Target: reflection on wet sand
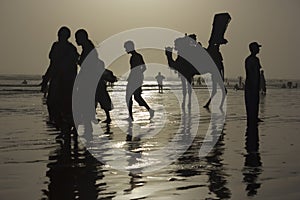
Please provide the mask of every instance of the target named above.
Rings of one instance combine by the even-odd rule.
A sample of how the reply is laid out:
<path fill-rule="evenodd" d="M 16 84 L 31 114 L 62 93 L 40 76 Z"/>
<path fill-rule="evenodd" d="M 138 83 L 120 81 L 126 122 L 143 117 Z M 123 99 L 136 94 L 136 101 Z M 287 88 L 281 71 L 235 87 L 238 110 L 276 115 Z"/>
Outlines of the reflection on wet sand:
<path fill-rule="evenodd" d="M 104 169 L 104 165 L 91 155 L 85 148 L 78 144 L 77 132 L 73 131 L 69 134 L 65 134 L 66 137 L 59 139 L 60 145 L 49 157 L 49 161 L 47 175 L 49 179 L 48 190 L 43 193 L 50 199 L 108 199 L 125 197 L 130 199 L 133 198 L 147 198 L 158 197 L 163 194 L 165 189 L 176 191 L 187 191 L 196 189 L 201 191 L 206 188 L 208 192 L 205 196 L 212 196 L 212 194 L 221 199 L 228 199 L 232 196 L 230 190 L 226 187 L 227 183 L 225 169 L 222 162 L 222 157 L 224 150 L 224 132 L 217 143 L 209 155 L 202 159 L 199 158 L 199 149 L 203 141 L 203 137 L 197 136 L 187 151 L 166 169 L 162 169 L 152 174 L 152 176 L 161 177 L 170 177 L 160 183 L 152 185 L 154 180 L 149 179 L 147 175 L 143 175 L 143 158 L 145 151 L 144 144 L 146 141 L 142 140 L 139 134 L 134 132 L 132 123 L 128 122 L 127 134 L 124 139 L 125 141 L 123 148 L 128 152 L 124 155 L 128 164 L 128 173 L 126 177 L 130 179 L 115 189 L 113 185 L 109 185 L 112 180 L 121 178 L 122 182 L 127 179 L 121 174 L 111 174 L 108 170 Z M 185 141 L 191 137 L 191 129 L 193 117 L 190 110 L 187 111 L 183 110 L 181 117 L 180 135 L 178 145 Z M 102 126 L 104 136 L 109 141 L 113 140 L 115 136 L 111 130 L 111 125 Z M 106 151 L 105 156 L 113 156 L 108 152 L 111 147 L 105 146 Z M 189 182 L 188 179 L 194 177 L 200 180 L 196 182 Z M 218 135 L 213 133 L 213 140 L 217 139 Z"/>
<path fill-rule="evenodd" d="M 208 156 L 206 156 L 207 163 L 209 167 L 208 168 L 207 174 L 209 178 L 209 190 L 214 193 L 215 193 L 218 198 L 223 199 L 230 199 L 231 195 L 231 191 L 225 186 L 229 183 L 226 179 L 227 175 L 224 168 L 222 155 L 224 154 L 224 138 L 225 134 L 226 133 L 222 132 L 216 144 Z M 215 136 L 213 137 L 217 137 L 219 136 Z"/>
<path fill-rule="evenodd" d="M 176 164 L 180 166 L 181 165 L 188 166 L 181 169 L 176 170 L 176 173 L 180 176 L 185 177 L 200 176 L 204 174 L 208 176 L 208 186 L 206 183 L 190 185 L 186 187 L 178 187 L 177 190 L 185 190 L 198 187 L 205 187 L 207 186 L 210 192 L 215 194 L 218 198 L 223 199 L 229 199 L 231 195 L 230 190 L 226 187 L 227 183 L 226 177 L 228 176 L 225 171 L 222 161 L 222 157 L 224 150 L 224 132 L 222 132 L 220 136 L 216 133 L 212 132 L 212 140 L 218 140 L 216 144 L 212 150 L 204 159 L 200 160 L 198 152 L 199 152 L 199 148 L 203 142 L 203 138 L 196 137 L 194 141 L 190 147 L 178 160 Z M 190 111 L 186 114 L 185 112 L 182 118 L 184 125 L 182 128 L 182 132 L 189 135 L 190 131 L 191 121 L 192 117 Z M 217 124 L 212 123 L 212 129 Z"/>
<path fill-rule="evenodd" d="M 247 153 L 245 156 L 245 160 L 243 174 L 244 176 L 243 181 L 245 182 L 246 186 L 245 190 L 246 190 L 248 196 L 254 196 L 257 194 L 258 190 L 261 186 L 261 184 L 259 181 L 259 176 L 262 172 L 262 164 L 260 155 L 259 150 L 259 139 L 258 128 L 256 124 L 247 127 L 246 134 L 246 142 L 245 146 Z"/>
<path fill-rule="evenodd" d="M 143 151 L 142 150 L 141 140 L 139 137 L 135 137 L 132 130 L 133 126 L 132 122 L 129 122 L 127 135 L 126 136 L 127 149 L 126 147 L 127 152 L 128 160 L 127 158 L 128 164 L 128 166 L 131 166 L 134 168 L 129 170 L 129 174 L 128 175 L 130 179 L 129 182 L 129 188 L 128 188 L 124 190 L 124 194 L 130 194 L 132 190 L 133 190 L 138 187 L 144 186 L 145 182 L 146 183 L 143 179 L 142 172 L 141 168 L 137 167 L 133 167 L 134 166 L 138 165 L 138 161 L 142 156 Z"/>
<path fill-rule="evenodd" d="M 115 196 L 115 192 L 106 192 L 107 184 L 103 180 L 105 171 L 102 167 L 102 164 L 97 160 L 83 147 L 79 147 L 77 135 L 76 131 L 72 131 L 62 139 L 59 139 L 60 146 L 50 154 L 49 159 L 48 170 L 46 174 L 49 179 L 48 190 L 43 191 L 44 195 L 49 199 L 57 200 L 88 199 L 88 200 L 99 199 L 99 196 L 109 199 L 113 198 Z"/>

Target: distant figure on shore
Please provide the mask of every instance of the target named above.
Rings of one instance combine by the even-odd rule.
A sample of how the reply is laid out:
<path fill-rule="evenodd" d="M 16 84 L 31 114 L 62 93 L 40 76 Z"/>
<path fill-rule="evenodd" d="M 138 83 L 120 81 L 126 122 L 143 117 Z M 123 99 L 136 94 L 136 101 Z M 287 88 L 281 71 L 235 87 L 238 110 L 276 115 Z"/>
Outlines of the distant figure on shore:
<path fill-rule="evenodd" d="M 45 98 L 47 98 L 47 94 L 48 94 L 49 87 L 48 83 L 44 85 L 43 84 L 44 78 L 45 80 L 45 75 L 42 76 L 42 82 L 38 85 L 44 87 L 42 88 L 41 89 L 41 93 L 42 91 L 44 95 L 42 96 Z"/>
<path fill-rule="evenodd" d="M 281 86 L 281 88 L 287 88 L 286 84 L 284 82 Z"/>
<path fill-rule="evenodd" d="M 47 87 L 48 82 L 50 82 L 49 87 L 47 99 L 47 104 L 49 116 L 50 123 L 54 123 L 57 127 L 61 128 L 61 125 L 73 126 L 72 111 L 72 94 L 73 86 L 77 73 L 77 65 L 78 55 L 76 47 L 71 43 L 68 40 L 71 34 L 70 29 L 64 26 L 59 29 L 58 34 L 58 41 L 53 43 L 49 54 L 50 64 L 43 78 L 41 90 L 44 92 Z"/>
<path fill-rule="evenodd" d="M 137 52 L 136 53 L 135 46 L 133 42 L 134 41 L 127 41 L 123 44 L 125 49 L 128 54 L 131 54 L 130 61 L 130 73 L 128 79 L 127 78 L 128 83 L 126 89 L 126 101 L 129 113 L 129 117 L 128 119 L 133 121 L 134 120 L 132 111 L 132 107 L 133 103 L 132 96 L 134 96 L 135 101 L 140 105 L 138 106 L 143 106 L 148 110 L 150 117 L 151 120 L 154 116 L 154 110 L 150 108 L 148 104 L 146 102 L 141 96 L 142 92 L 142 86 L 144 78 L 143 74 L 146 69 L 146 66 L 144 61 L 142 55 Z"/>
<path fill-rule="evenodd" d="M 26 79 L 22 82 L 22 84 L 27 85 L 28 83 Z"/>
<path fill-rule="evenodd" d="M 98 83 L 95 96 L 95 107 L 96 109 L 98 103 L 100 103 L 101 108 L 105 111 L 106 117 L 106 119 L 101 122 L 106 123 L 110 123 L 111 121 L 110 113 L 109 113 L 113 108 L 112 102 L 108 92 L 107 89 L 107 82 L 116 82 L 117 80 L 116 76 L 114 76 L 113 72 L 104 68 L 104 62 L 102 61 L 98 58 L 98 54 L 93 43 L 92 42 L 88 37 L 88 33 L 84 29 L 80 29 L 75 33 L 76 43 L 80 46 L 82 46 L 82 52 L 79 59 L 78 63 L 81 67 L 88 55 L 92 57 L 89 57 L 90 61 L 91 60 L 90 64 L 93 65 L 98 65 L 96 66 L 90 66 L 93 67 L 99 68 L 99 70 L 103 73 Z"/>
<path fill-rule="evenodd" d="M 291 89 L 293 84 L 290 80 L 288 83 L 287 81 L 287 86 L 290 90 Z"/>
<path fill-rule="evenodd" d="M 202 77 L 198 77 L 197 80 L 197 85 L 200 86 L 202 85 L 201 78 Z"/>
<path fill-rule="evenodd" d="M 154 78 L 157 80 L 159 93 L 163 93 L 163 81 L 165 78 L 163 75 L 162 76 L 160 71 L 157 76 Z"/>
<path fill-rule="evenodd" d="M 259 53 L 261 45 L 260 46 L 257 42 L 253 42 L 249 44 L 249 49 L 251 53 L 246 59 L 245 62 L 246 79 L 245 84 L 245 100 L 247 116 L 247 124 L 251 124 L 263 121 L 262 120 L 258 118 L 259 108 L 259 102 L 260 80 L 260 72 L 261 66 L 259 58 L 256 55 Z"/>
<path fill-rule="evenodd" d="M 262 95 L 266 95 L 266 82 L 264 74 L 264 70 L 261 70 L 260 77 L 260 92 Z"/>

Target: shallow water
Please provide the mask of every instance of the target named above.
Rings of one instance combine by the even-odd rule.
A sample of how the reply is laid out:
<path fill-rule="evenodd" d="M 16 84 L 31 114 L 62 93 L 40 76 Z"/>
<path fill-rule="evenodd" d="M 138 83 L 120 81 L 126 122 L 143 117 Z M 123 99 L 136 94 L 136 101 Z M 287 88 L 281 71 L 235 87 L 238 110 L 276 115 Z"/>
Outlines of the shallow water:
<path fill-rule="evenodd" d="M 298 199 L 300 194 L 297 187 L 300 182 L 300 163 L 296 156 L 299 152 L 299 127 L 300 123 L 299 104 L 300 90 L 270 89 L 267 95 L 261 99 L 260 115 L 265 121 L 258 126 L 259 140 L 250 141 L 251 146 L 258 146 L 257 151 L 247 152 L 245 148 L 246 144 L 246 125 L 243 92 L 229 90 L 227 101 L 227 115 L 223 133 L 212 151 L 205 158 L 199 159 L 199 151 L 208 128 L 211 112 L 201 108 L 209 94 L 203 89 L 196 89 L 195 93 L 200 103 L 200 117 L 192 114 L 190 118 L 184 118 L 180 107 L 180 103 L 170 90 L 166 90 L 163 95 L 154 90 L 147 90 L 142 93 L 146 100 L 156 111 L 153 121 L 148 120 L 148 113 L 144 109 L 134 106 L 134 116 L 136 120 L 132 125 L 125 120 L 127 113 L 124 104 L 124 91 L 110 93 L 115 107 L 112 113 L 113 123 L 108 126 L 101 124 L 96 125 L 105 133 L 95 136 L 93 151 L 86 151 L 84 144 L 81 140 L 74 138 L 69 142 L 55 139 L 59 134 L 55 129 L 47 124 L 47 113 L 41 93 L 17 93 L 1 95 L 0 114 L 1 131 L 0 138 L 0 199 L 145 199 L 274 199 Z M 173 156 L 156 155 L 156 160 L 148 159 L 147 155 L 154 154 L 159 149 L 169 145 L 173 138 L 177 140 L 185 139 L 181 137 L 175 138 L 176 133 L 193 134 L 193 131 L 181 132 L 196 122 L 199 117 L 200 122 L 194 140 L 185 153 L 161 169 L 150 172 L 144 172 L 146 168 L 150 168 L 156 165 L 158 161 L 162 163 L 172 160 Z M 102 110 L 98 109 L 98 118 L 105 119 Z M 128 169 L 128 171 L 116 170 L 117 166 Z M 107 162 L 102 164 L 99 160 Z"/>

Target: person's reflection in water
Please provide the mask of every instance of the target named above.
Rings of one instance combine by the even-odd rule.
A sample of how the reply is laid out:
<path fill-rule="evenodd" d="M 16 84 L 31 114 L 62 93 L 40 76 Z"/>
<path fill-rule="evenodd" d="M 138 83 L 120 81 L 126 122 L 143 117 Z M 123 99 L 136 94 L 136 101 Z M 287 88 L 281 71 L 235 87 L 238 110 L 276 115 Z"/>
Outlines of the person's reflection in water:
<path fill-rule="evenodd" d="M 127 151 L 131 152 L 129 153 L 128 154 L 129 158 L 127 159 L 128 163 L 128 166 L 131 168 L 129 172 L 130 179 L 129 184 L 130 184 L 130 188 L 124 190 L 124 193 L 127 194 L 131 193 L 131 191 L 138 187 L 142 187 L 145 183 L 146 182 L 142 180 L 142 170 L 143 169 L 138 166 L 137 166 L 139 158 L 140 160 L 142 156 L 141 144 L 141 140 L 139 137 L 135 137 L 134 138 L 132 128 L 133 130 L 133 123 L 129 122 L 128 130 L 126 138 L 127 146 Z"/>
<path fill-rule="evenodd" d="M 193 168 L 194 164 L 198 163 L 199 162 L 199 158 L 198 151 L 195 149 L 199 149 L 198 144 L 192 143 L 190 147 L 184 152 L 182 156 L 179 157 L 176 165 L 186 165 L 188 166 L 177 170 L 176 169 L 176 173 L 180 176 L 185 177 L 189 177 L 197 175 L 200 175 L 200 171 L 196 168 Z M 191 131 L 190 133 L 191 127 L 191 108 L 188 108 L 188 113 L 186 113 L 185 109 L 182 109 L 182 114 L 181 118 L 182 122 L 181 133 L 182 137 L 189 137 L 190 137 Z M 186 141 L 184 140 L 186 139 L 182 138 L 182 141 Z"/>
<path fill-rule="evenodd" d="M 213 136 L 213 140 L 218 140 L 214 147 L 211 151 L 206 157 L 206 160 L 209 167 L 207 171 L 208 171 L 207 174 L 209 178 L 209 190 L 214 193 L 215 193 L 218 198 L 223 199 L 230 199 L 231 195 L 231 192 L 226 186 L 228 182 L 226 179 L 227 175 L 224 168 L 223 160 L 222 156 L 224 153 L 224 140 L 225 132 L 224 134 L 225 126 L 224 124 L 223 130 L 220 136 L 217 135 L 217 133 L 212 135 Z M 216 131 L 216 125 L 213 120 L 212 125 L 212 129 Z"/>
<path fill-rule="evenodd" d="M 64 139 L 58 149 L 51 153 L 52 155 L 49 156 L 49 163 L 47 166 L 49 169 L 46 174 L 48 178 L 49 176 L 48 190 L 43 191 L 47 198 L 47 199 L 60 200 L 66 200 L 81 199 L 94 200 L 98 199 L 99 191 L 103 191 L 107 189 L 106 183 L 100 182 L 99 184 L 99 180 L 103 179 L 104 175 L 103 174 L 102 164 L 95 159 L 86 149 L 78 146 L 77 138 L 77 134 L 73 133 L 69 135 L 74 135 L 73 142 L 71 137 Z M 110 198 L 114 198 L 111 195 Z"/>
<path fill-rule="evenodd" d="M 248 196 L 254 196 L 257 194 L 257 190 L 261 187 L 261 183 L 259 182 L 259 178 L 258 178 L 262 171 L 261 167 L 262 165 L 261 159 L 259 151 L 259 139 L 258 128 L 256 124 L 252 124 L 247 127 L 246 134 L 246 141 L 245 146 L 247 153 L 245 156 L 245 160 L 243 173 L 244 177 L 243 180 L 246 184 L 246 191 Z"/>
<path fill-rule="evenodd" d="M 109 126 L 111 126 L 108 122 L 105 126 L 106 130 L 105 130 L 104 134 L 107 136 L 108 140 L 112 140 L 113 138 L 113 132 L 111 132 L 111 127 Z"/>

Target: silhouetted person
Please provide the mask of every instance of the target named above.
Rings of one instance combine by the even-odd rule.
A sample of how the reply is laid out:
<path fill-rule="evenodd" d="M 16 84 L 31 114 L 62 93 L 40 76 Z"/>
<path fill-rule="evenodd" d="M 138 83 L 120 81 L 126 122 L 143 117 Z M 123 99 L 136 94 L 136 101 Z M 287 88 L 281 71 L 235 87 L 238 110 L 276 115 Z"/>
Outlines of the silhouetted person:
<path fill-rule="evenodd" d="M 43 83 L 45 78 L 45 75 L 42 76 L 42 82 L 37 86 L 41 86 L 41 93 L 42 91 L 44 95 L 42 96 L 45 98 L 47 98 L 47 95 L 49 87 L 48 83 L 46 84 Z"/>
<path fill-rule="evenodd" d="M 208 52 L 211 57 L 215 63 L 219 71 L 223 81 L 224 81 L 224 70 L 223 57 L 220 51 L 220 44 L 209 44 L 208 48 L 207 49 Z"/>
<path fill-rule="evenodd" d="M 202 85 L 201 78 L 202 77 L 198 77 L 197 80 L 197 85 L 200 86 Z"/>
<path fill-rule="evenodd" d="M 261 45 L 260 46 L 257 42 L 253 42 L 249 44 L 249 47 L 251 54 L 246 58 L 245 63 L 246 76 L 245 85 L 245 100 L 247 116 L 247 123 L 255 123 L 263 120 L 258 118 L 259 106 L 259 101 L 260 79 L 260 72 L 261 66 L 259 58 L 256 55 L 259 53 Z"/>
<path fill-rule="evenodd" d="M 209 46 L 207 47 L 207 51 L 213 60 L 217 67 L 222 78 L 222 79 L 224 83 L 224 68 L 223 59 L 222 55 L 220 51 L 220 45 L 223 45 L 228 43 L 228 42 L 224 37 L 225 32 L 229 23 L 231 19 L 230 14 L 226 13 L 215 14 L 214 19 L 213 26 L 209 42 Z M 208 108 L 211 102 L 211 98 L 216 94 L 212 93 L 210 98 L 207 102 L 203 107 Z M 225 89 L 226 93 L 227 93 L 226 87 Z"/>
<path fill-rule="evenodd" d="M 154 78 L 157 80 L 159 93 L 163 93 L 163 81 L 165 78 L 163 75 L 162 76 L 160 71 L 157 76 Z"/>
<path fill-rule="evenodd" d="M 105 123 L 110 123 L 111 119 L 109 111 L 113 109 L 111 99 L 107 90 L 107 84 L 106 86 L 107 81 L 112 82 L 118 81 L 117 80 L 117 79 L 110 70 L 105 69 L 103 61 L 102 61 L 98 58 L 98 54 L 92 41 L 88 38 L 88 34 L 85 30 L 81 29 L 75 33 L 75 35 L 76 41 L 78 45 L 82 46 L 82 52 L 79 59 L 78 63 L 81 67 L 88 55 L 89 57 L 87 63 L 88 68 L 89 67 L 94 67 L 99 68 L 99 70 L 103 73 L 98 83 L 95 96 L 95 107 L 97 107 L 97 103 L 99 102 L 102 109 L 105 111 L 106 115 L 106 120 L 102 121 Z M 89 66 L 89 65 L 93 65 L 94 66 Z"/>
<path fill-rule="evenodd" d="M 266 82 L 264 74 L 264 70 L 261 70 L 260 77 L 260 91 L 262 95 L 265 95 L 266 93 Z"/>
<path fill-rule="evenodd" d="M 146 69 L 146 66 L 144 61 L 142 55 L 137 52 L 136 53 L 135 47 L 133 41 L 128 41 L 124 43 L 124 47 L 127 53 L 131 54 L 130 61 L 131 70 L 128 79 L 127 78 L 128 83 L 126 89 L 126 101 L 129 113 L 129 120 L 133 120 L 132 107 L 133 103 L 132 96 L 133 94 L 135 101 L 140 105 L 138 106 L 143 106 L 148 110 L 150 117 L 150 119 L 152 119 L 154 115 L 154 110 L 150 108 L 148 104 L 146 102 L 141 96 L 142 92 L 142 86 L 144 77 L 143 73 Z"/>
<path fill-rule="evenodd" d="M 48 92 L 47 100 L 47 104 L 49 115 L 50 122 L 55 124 L 59 127 L 62 123 L 62 121 L 66 124 L 73 126 L 72 111 L 72 94 L 73 86 L 77 73 L 77 63 L 78 55 L 76 47 L 71 43 L 67 40 L 70 38 L 70 30 L 66 27 L 61 27 L 58 32 L 58 41 L 53 44 L 49 54 L 50 64 L 43 78 L 42 87 L 43 93 L 47 87 L 48 82 L 50 82 Z"/>
<path fill-rule="evenodd" d="M 262 164 L 260 155 L 259 150 L 259 139 L 258 128 L 256 124 L 252 124 L 247 127 L 246 134 L 246 141 L 245 146 L 247 153 L 245 156 L 245 164 L 244 162 L 245 167 L 243 171 L 244 179 L 243 178 L 244 181 L 247 185 L 245 190 L 247 191 L 247 195 L 250 196 L 254 196 L 257 194 L 257 190 L 259 189 L 261 185 L 262 184 L 258 182 L 258 177 L 262 170 L 261 169 Z"/>
<path fill-rule="evenodd" d="M 238 86 L 240 89 L 244 89 L 243 81 L 243 77 L 242 76 L 238 76 Z"/>

